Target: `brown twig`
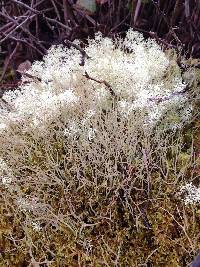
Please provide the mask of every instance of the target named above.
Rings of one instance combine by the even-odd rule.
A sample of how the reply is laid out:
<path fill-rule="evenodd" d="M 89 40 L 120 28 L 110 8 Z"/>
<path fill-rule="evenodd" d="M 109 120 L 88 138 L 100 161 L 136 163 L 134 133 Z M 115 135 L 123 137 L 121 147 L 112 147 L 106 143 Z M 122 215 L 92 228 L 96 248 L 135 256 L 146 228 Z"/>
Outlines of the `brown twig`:
<path fill-rule="evenodd" d="M 11 0 L 12 2 L 22 6 L 36 14 L 41 14 L 41 11 L 36 10 L 28 5 L 20 1 L 16 0 Z"/>
<path fill-rule="evenodd" d="M 74 15 L 72 5 L 70 4 L 68 0 L 63 0 L 62 2 L 62 6 L 64 14 L 64 19 L 66 24 L 70 24 L 68 23 L 72 24 L 75 28 L 76 27 L 79 25 L 76 23 L 76 19 Z"/>
<path fill-rule="evenodd" d="M 17 73 L 18 71 L 21 75 L 26 76 L 26 77 L 34 80 L 40 82 L 42 81 L 42 79 L 36 76 L 30 74 L 26 72 L 22 72 L 17 70 Z"/>
<path fill-rule="evenodd" d="M 161 10 L 158 4 L 153 0 L 151 0 L 157 11 L 158 12 L 165 22 L 169 30 L 169 32 L 171 32 L 174 38 L 178 44 L 182 46 L 182 43 L 176 34 L 174 30 L 171 26 L 170 23 L 169 23 L 165 13 Z"/>
<path fill-rule="evenodd" d="M 113 96 L 115 99 L 116 97 L 116 95 L 111 86 L 107 81 L 103 80 L 99 80 L 90 76 L 89 75 L 86 71 L 85 72 L 84 76 L 88 79 L 96 82 L 100 84 L 104 84 L 107 88 L 109 91 L 112 97 Z"/>
<path fill-rule="evenodd" d="M 45 16 L 43 16 L 47 21 L 55 23 L 59 25 L 69 31 L 72 31 L 72 28 L 60 22 L 55 19 L 50 18 Z"/>
<path fill-rule="evenodd" d="M 26 45 L 31 47 L 32 48 L 36 51 L 37 51 L 39 55 L 43 56 L 44 54 L 40 49 L 32 44 L 27 40 L 18 38 L 11 36 L 10 35 L 10 39 L 16 41 L 16 42 L 20 42 L 26 44 Z"/>
<path fill-rule="evenodd" d="M 151 36 L 149 37 L 155 38 L 158 43 L 159 44 L 160 44 L 168 48 L 172 48 L 176 49 L 176 46 L 168 43 L 168 42 L 161 38 L 159 38 L 156 32 L 151 32 L 151 30 L 148 34 Z"/>
<path fill-rule="evenodd" d="M 73 9 L 84 17 L 93 24 L 94 27 L 99 26 L 99 23 L 85 12 L 86 11 L 82 10 L 75 5 L 73 5 Z"/>
<path fill-rule="evenodd" d="M 90 58 L 88 54 L 86 53 L 84 49 L 83 49 L 78 45 L 68 40 L 65 40 L 64 43 L 65 44 L 69 45 L 75 48 L 80 51 L 80 52 L 82 56 L 81 62 L 80 65 L 83 66 L 85 65 L 85 58 L 89 59 Z"/>
<path fill-rule="evenodd" d="M 26 32 L 27 34 L 27 30 L 23 29 L 23 27 L 22 26 L 29 20 L 35 17 L 36 15 L 29 16 L 23 21 L 19 24 L 19 23 L 9 16 L 6 15 L 1 12 L 0 11 L 0 15 L 10 20 L 15 24 L 16 24 L 16 28 L 15 26 L 14 29 L 11 30 L 4 38 L 0 40 L 0 44 L 4 42 L 6 40 L 16 31 L 20 28 Z"/>
<path fill-rule="evenodd" d="M 13 51 L 9 56 L 9 57 L 4 66 L 2 74 L 0 78 L 0 83 L 2 81 L 4 77 L 10 63 L 13 58 L 14 57 L 19 46 L 19 45 L 18 41 Z"/>
<path fill-rule="evenodd" d="M 12 24 L 14 23 L 10 22 L 6 24 L 0 28 L 0 33 L 4 30 L 8 28 L 8 27 L 14 25 Z"/>
<path fill-rule="evenodd" d="M 188 91 L 189 90 L 189 86 L 187 84 L 184 89 L 180 91 L 171 93 L 169 96 L 159 97 L 149 98 L 148 101 L 150 101 L 154 102 L 159 103 L 170 100 L 170 99 L 174 99 L 172 98 L 176 96 L 182 95 Z"/>
<path fill-rule="evenodd" d="M 67 5 L 66 0 L 63 0 L 63 6 L 64 16 L 65 24 L 69 23 L 68 22 L 68 18 L 67 13 L 68 13 L 67 9 Z"/>
<path fill-rule="evenodd" d="M 0 14 L 1 15 L 7 19 L 13 22 L 16 26 L 13 30 L 6 35 L 1 41 L 0 39 L 0 44 L 4 42 L 7 39 L 15 32 L 20 28 L 22 31 L 30 36 L 30 40 L 32 41 L 33 39 L 37 44 L 44 52 L 45 53 L 46 53 L 46 49 L 40 42 L 36 42 L 38 41 L 36 37 L 26 28 L 23 27 L 24 24 L 30 20 L 31 21 L 34 17 L 38 16 L 36 14 L 32 15 L 33 16 L 29 15 L 28 16 L 25 20 L 20 23 L 15 19 L 8 15 L 4 14 L 1 11 Z"/>
<path fill-rule="evenodd" d="M 51 2 L 54 8 L 56 14 L 59 20 L 60 22 L 61 20 L 61 18 L 57 7 L 54 1 L 55 0 L 51 0 Z"/>

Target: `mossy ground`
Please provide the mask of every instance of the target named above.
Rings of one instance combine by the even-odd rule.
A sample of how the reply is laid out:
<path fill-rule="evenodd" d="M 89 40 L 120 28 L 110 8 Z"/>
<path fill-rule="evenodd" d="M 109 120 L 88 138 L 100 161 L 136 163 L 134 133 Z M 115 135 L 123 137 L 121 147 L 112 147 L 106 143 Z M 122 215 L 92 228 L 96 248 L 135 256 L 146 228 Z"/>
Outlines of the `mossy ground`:
<path fill-rule="evenodd" d="M 72 201 L 76 216 L 82 219 L 82 225 L 77 221 L 76 225 L 71 224 L 69 220 L 66 226 L 62 221 L 50 224 L 43 223 L 42 230 L 35 229 L 29 225 L 25 228 L 26 213 L 21 212 L 21 218 L 15 215 L 14 204 L 11 197 L 10 203 L 4 203 L 3 198 L 1 205 L 1 266 L 28 266 L 31 258 L 30 251 L 30 246 L 35 259 L 39 262 L 44 262 L 41 266 L 48 266 L 44 261 L 52 262 L 50 266 L 156 266 L 170 266 L 179 267 L 186 266 L 194 257 L 197 252 L 200 248 L 199 236 L 200 228 L 200 205 L 194 205 L 185 206 L 182 199 L 177 196 L 177 190 L 179 183 L 175 176 L 174 172 L 168 173 L 167 180 L 163 177 L 163 183 L 161 178 L 162 174 L 158 171 L 151 174 L 152 184 L 151 193 L 149 197 L 144 193 L 133 189 L 130 193 L 131 207 L 127 205 L 123 190 L 120 191 L 118 196 L 110 192 L 110 196 L 106 195 L 106 191 L 103 186 L 101 192 L 95 202 L 91 197 L 95 193 L 93 186 L 77 191 L 75 190 L 69 194 L 67 200 L 62 188 L 54 188 L 54 194 L 49 202 L 58 211 L 62 206 L 62 214 L 68 214 L 70 205 L 66 205 L 66 211 L 64 202 Z M 183 151 L 179 159 L 177 168 L 180 169 L 186 164 L 190 155 Z M 185 132 L 185 137 L 187 141 L 187 146 L 191 145 L 191 128 Z M 196 133 L 194 146 L 199 149 L 198 136 Z M 101 213 L 107 216 L 99 222 L 96 219 Z M 196 132 L 199 128 L 199 119 L 195 122 Z M 195 168 L 197 178 L 199 174 L 198 166 Z M 188 169 L 186 173 L 189 177 L 192 169 Z M 173 160 L 169 160 L 169 164 L 173 165 Z M 69 231 L 69 225 L 73 228 Z M 109 219 L 109 214 L 113 215 Z"/>

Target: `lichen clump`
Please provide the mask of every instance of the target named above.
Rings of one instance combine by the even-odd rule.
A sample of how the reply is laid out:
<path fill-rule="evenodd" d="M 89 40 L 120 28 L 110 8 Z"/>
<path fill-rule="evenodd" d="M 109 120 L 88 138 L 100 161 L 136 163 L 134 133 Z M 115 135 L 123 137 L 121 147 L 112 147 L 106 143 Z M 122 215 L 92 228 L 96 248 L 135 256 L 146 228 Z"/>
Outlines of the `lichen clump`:
<path fill-rule="evenodd" d="M 30 125 L 36 125 L 44 127 L 47 122 L 55 119 L 63 106 L 69 111 L 86 101 L 88 110 L 95 110 L 101 108 L 110 108 L 111 96 L 109 91 L 104 83 L 99 83 L 86 77 L 85 73 L 100 81 L 106 81 L 111 87 L 117 99 L 117 108 L 122 115 L 133 117 L 133 113 L 140 111 L 144 116 L 147 124 L 156 122 L 160 118 L 167 109 L 180 108 L 185 104 L 186 97 L 180 93 L 186 86 L 183 82 L 178 66 L 173 64 L 157 44 L 151 40 L 144 40 L 141 34 L 129 30 L 125 40 L 118 39 L 114 41 L 108 38 L 103 38 L 99 32 L 95 39 L 89 40 L 89 44 L 85 49 L 85 51 L 90 57 L 85 59 L 85 65 L 80 67 L 81 53 L 75 48 L 68 49 L 62 46 L 53 46 L 49 51 L 43 62 L 35 62 L 32 67 L 29 73 L 41 81 L 39 82 L 30 82 L 21 86 L 19 91 L 12 92 L 5 94 L 4 99 L 12 106 L 13 111 L 6 116 L 5 121 L 9 123 L 8 119 L 20 121 L 29 121 Z M 187 106 L 189 112 L 191 107 Z"/>
<path fill-rule="evenodd" d="M 3 98 L 7 105 L 0 111 L 0 166 L 2 198 L 3 251 L 2 264 L 8 266 L 19 264 L 44 264 L 44 266 L 138 266 L 144 264 L 151 266 L 186 266 L 198 249 L 196 234 L 199 230 L 198 212 L 193 212 L 193 225 L 187 225 L 187 230 L 182 226 L 186 217 L 190 217 L 192 212 L 176 194 L 184 183 L 194 164 L 192 153 L 192 146 L 184 147 L 183 127 L 192 117 L 192 104 L 187 99 L 186 85 L 182 78 L 180 69 L 174 60 L 167 56 L 153 40 L 145 40 L 139 33 L 129 30 L 124 40 L 104 38 L 99 32 L 95 38 L 89 40 L 84 53 L 76 40 L 70 49 L 61 45 L 52 47 L 42 62 L 36 62 L 23 78 L 22 84 L 17 90 L 5 94 Z M 188 160 L 182 164 L 182 153 L 187 154 Z"/>

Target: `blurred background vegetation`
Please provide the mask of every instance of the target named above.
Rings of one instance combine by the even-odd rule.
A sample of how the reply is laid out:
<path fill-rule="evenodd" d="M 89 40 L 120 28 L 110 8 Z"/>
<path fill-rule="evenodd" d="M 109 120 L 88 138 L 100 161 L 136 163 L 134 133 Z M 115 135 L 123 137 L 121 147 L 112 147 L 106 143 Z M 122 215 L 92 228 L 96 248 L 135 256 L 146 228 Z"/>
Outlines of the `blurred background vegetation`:
<path fill-rule="evenodd" d="M 124 35 L 128 28 L 130 27 L 143 33 L 145 37 L 150 37 L 154 38 L 166 49 L 173 48 L 185 55 L 188 58 L 199 58 L 200 54 L 200 2 L 196 0 L 95 0 L 1 0 L 0 5 L 0 78 L 1 88 L 16 86 L 16 81 L 19 77 L 16 71 L 21 63 L 33 62 L 34 60 L 41 59 L 51 45 L 61 43 L 66 39 L 72 41 L 75 39 L 81 39 L 83 43 L 87 41 L 88 36 L 92 37 L 96 31 L 100 31 L 106 36 L 112 37 L 117 34 Z M 197 59 L 194 66 L 200 67 L 200 65 Z M 21 67 L 27 69 L 27 63 Z"/>

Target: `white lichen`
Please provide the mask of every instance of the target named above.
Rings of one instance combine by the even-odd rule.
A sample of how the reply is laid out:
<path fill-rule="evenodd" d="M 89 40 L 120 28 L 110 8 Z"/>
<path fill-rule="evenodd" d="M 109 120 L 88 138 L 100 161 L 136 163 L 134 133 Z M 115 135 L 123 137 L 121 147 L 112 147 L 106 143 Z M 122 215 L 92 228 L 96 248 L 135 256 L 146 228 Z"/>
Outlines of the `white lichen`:
<path fill-rule="evenodd" d="M 88 99 L 88 110 L 83 111 L 86 113 L 99 107 L 106 109 L 110 104 L 110 93 L 104 84 L 95 82 L 84 77 L 85 71 L 93 78 L 109 83 L 117 97 L 119 103 L 118 107 L 122 117 L 132 116 L 134 118 L 135 111 L 142 111 L 145 116 L 144 124 L 155 124 L 169 108 L 172 112 L 172 114 L 176 112 L 173 108 L 181 105 L 189 107 L 186 103 L 186 99 L 179 93 L 186 86 L 183 82 L 179 72 L 166 79 L 165 75 L 170 65 L 170 61 L 158 45 L 151 39 L 145 40 L 140 33 L 128 30 L 125 40 L 120 39 L 112 40 L 108 38 L 103 38 L 101 33 L 97 33 L 95 39 L 89 40 L 89 45 L 84 49 L 89 56 L 85 61 L 84 67 L 79 65 L 81 57 L 80 52 L 74 48 L 68 49 L 62 46 L 52 46 L 45 57 L 43 62 L 35 62 L 28 73 L 41 79 L 41 82 L 28 78 L 24 78 L 25 82 L 17 91 L 6 93 L 3 98 L 12 106 L 12 111 L 6 113 L 6 115 L 1 112 L 1 130 L 4 130 L 10 123 L 27 120 L 29 126 L 36 127 L 45 127 L 45 123 L 56 119 L 64 106 L 66 112 L 82 104 L 83 97 Z M 180 121 L 184 114 L 180 116 Z M 180 125 L 176 121 L 175 125 Z M 175 97 L 171 97 L 174 93 Z"/>
<path fill-rule="evenodd" d="M 184 194 L 185 196 L 184 200 L 185 204 L 196 204 L 200 203 L 200 188 L 199 188 L 195 186 L 191 183 L 187 183 L 186 185 L 182 186 L 180 190 L 180 194 Z"/>

